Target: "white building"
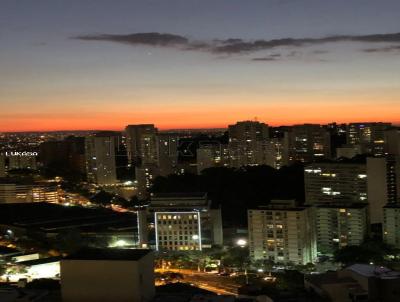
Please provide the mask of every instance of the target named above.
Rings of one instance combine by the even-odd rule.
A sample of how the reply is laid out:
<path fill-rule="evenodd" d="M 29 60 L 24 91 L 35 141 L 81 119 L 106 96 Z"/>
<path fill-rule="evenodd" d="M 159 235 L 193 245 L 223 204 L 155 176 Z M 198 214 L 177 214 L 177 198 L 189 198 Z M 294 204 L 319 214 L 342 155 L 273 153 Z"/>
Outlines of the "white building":
<path fill-rule="evenodd" d="M 154 216 L 155 238 L 156 250 L 201 250 L 204 248 L 209 248 L 213 245 L 223 245 L 221 210 L 219 208 L 213 209 L 210 201 L 205 193 L 187 193 L 177 194 L 172 193 L 170 194 L 159 194 L 152 196 L 149 209 Z"/>
<path fill-rule="evenodd" d="M 253 260 L 268 260 L 277 263 L 289 264 L 290 263 L 303 265 L 314 262 L 317 256 L 316 243 L 313 220 L 312 209 L 306 206 L 297 206 L 295 200 L 272 200 L 268 206 L 264 206 L 257 209 L 248 210 L 248 226 L 250 255 Z"/>

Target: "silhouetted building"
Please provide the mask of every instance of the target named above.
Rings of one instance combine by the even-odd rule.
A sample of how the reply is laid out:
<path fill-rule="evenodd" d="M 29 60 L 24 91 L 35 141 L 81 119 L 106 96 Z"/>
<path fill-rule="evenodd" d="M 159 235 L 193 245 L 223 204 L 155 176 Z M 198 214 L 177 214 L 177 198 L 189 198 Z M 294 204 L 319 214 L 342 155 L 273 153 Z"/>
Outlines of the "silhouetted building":
<path fill-rule="evenodd" d="M 360 145 L 362 149 L 362 153 L 365 153 L 377 156 L 383 155 L 385 151 L 385 130 L 391 127 L 391 123 L 350 123 L 347 127 L 347 144 L 354 145 Z"/>
<path fill-rule="evenodd" d="M 239 167 L 249 165 L 258 165 L 263 163 L 263 145 L 269 137 L 269 129 L 267 124 L 262 123 L 255 121 L 241 121 L 243 122 L 238 122 L 234 125 L 229 125 L 228 129 L 229 135 L 229 144 L 230 166 Z"/>
<path fill-rule="evenodd" d="M 303 125 L 296 125 L 290 128 L 289 132 L 286 133 L 288 141 L 288 147 L 289 161 L 311 162 L 318 159 L 331 157 L 330 136 L 329 131 L 320 125 L 316 124 L 305 124 Z"/>
<path fill-rule="evenodd" d="M 116 170 L 115 147 L 115 137 L 104 134 L 97 134 L 93 136 L 86 137 L 85 142 L 86 169 L 87 175 L 87 179 L 89 182 L 101 185 L 111 185 L 117 182 Z"/>
<path fill-rule="evenodd" d="M 138 125 L 128 125 L 125 129 L 126 135 L 126 139 L 128 158 L 130 163 L 135 166 L 149 164 L 158 164 L 157 137 L 158 129 L 152 124 L 140 124 Z"/>

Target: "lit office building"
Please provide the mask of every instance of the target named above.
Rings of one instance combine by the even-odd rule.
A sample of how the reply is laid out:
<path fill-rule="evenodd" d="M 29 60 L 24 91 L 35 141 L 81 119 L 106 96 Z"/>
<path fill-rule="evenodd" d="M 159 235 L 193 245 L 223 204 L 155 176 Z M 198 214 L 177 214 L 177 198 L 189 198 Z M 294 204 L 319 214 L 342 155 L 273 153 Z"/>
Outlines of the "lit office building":
<path fill-rule="evenodd" d="M 367 204 L 332 204 L 318 205 L 314 207 L 314 217 L 316 230 L 317 250 L 319 254 L 332 255 L 337 250 L 347 246 L 359 245 L 364 242 L 365 238 L 367 237 L 369 225 Z"/>
<path fill-rule="evenodd" d="M 117 183 L 116 169 L 115 148 L 115 137 L 101 134 L 96 134 L 98 135 L 90 136 L 85 138 L 85 149 L 86 167 L 87 179 L 89 182 L 101 185 L 109 185 Z"/>
<path fill-rule="evenodd" d="M 16 181 L 10 180 L 0 182 L 0 203 L 15 203 L 38 202 L 48 202 L 55 203 L 59 202 L 60 198 L 60 193 L 58 188 L 56 185 L 45 183 L 24 183 Z"/>
<path fill-rule="evenodd" d="M 317 254 L 312 209 L 306 206 L 298 206 L 294 200 L 273 200 L 268 206 L 264 206 L 257 209 L 248 210 L 248 226 L 250 255 L 253 260 L 269 260 L 278 263 L 286 264 L 291 263 L 303 265 L 315 261 Z"/>
<path fill-rule="evenodd" d="M 263 158 L 263 144 L 269 139 L 269 128 L 267 124 L 262 123 L 255 121 L 241 121 L 243 122 L 238 122 L 234 125 L 229 125 L 228 131 L 229 133 L 229 144 L 230 166 L 237 167 L 262 164 Z"/>
<path fill-rule="evenodd" d="M 296 125 L 292 127 L 286 134 L 288 141 L 288 145 L 289 161 L 311 162 L 317 159 L 326 158 L 331 158 L 330 135 L 329 131 L 320 125 L 316 124 L 305 124 L 303 125 Z"/>
<path fill-rule="evenodd" d="M 391 123 L 352 123 L 347 126 L 347 144 L 356 145 L 361 145 L 362 153 L 365 153 L 377 156 L 383 155 L 385 151 L 385 131 L 391 127 Z"/>
<path fill-rule="evenodd" d="M 155 241 L 156 250 L 171 250 L 175 251 L 200 250 L 223 244 L 221 212 L 219 208 L 215 209 L 211 207 L 211 202 L 205 193 L 194 193 L 190 194 L 159 194 L 152 196 L 149 209 L 150 215 L 154 215 Z"/>

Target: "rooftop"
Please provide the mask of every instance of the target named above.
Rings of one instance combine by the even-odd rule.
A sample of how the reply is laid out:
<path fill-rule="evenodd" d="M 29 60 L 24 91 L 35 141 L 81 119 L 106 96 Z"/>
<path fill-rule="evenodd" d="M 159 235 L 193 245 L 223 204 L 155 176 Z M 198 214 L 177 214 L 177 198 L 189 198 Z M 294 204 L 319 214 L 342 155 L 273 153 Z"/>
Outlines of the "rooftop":
<path fill-rule="evenodd" d="M 86 248 L 79 251 L 64 258 L 64 260 L 99 260 L 122 261 L 137 261 L 139 260 L 148 254 L 152 252 L 151 250 L 147 249 L 122 249 L 108 248 L 104 249 L 90 248 Z"/>
<path fill-rule="evenodd" d="M 346 270 L 349 270 L 366 277 L 376 277 L 382 279 L 395 279 L 400 278 L 400 272 L 396 271 L 392 271 L 391 269 L 381 266 L 370 265 L 366 264 L 355 264 L 346 268 Z"/>

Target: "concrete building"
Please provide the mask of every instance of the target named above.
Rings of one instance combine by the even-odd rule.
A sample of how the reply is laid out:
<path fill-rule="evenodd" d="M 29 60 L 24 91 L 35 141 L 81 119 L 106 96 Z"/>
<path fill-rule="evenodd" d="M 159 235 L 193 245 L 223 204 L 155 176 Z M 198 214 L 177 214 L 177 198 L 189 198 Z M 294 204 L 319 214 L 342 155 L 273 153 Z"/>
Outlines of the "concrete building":
<path fill-rule="evenodd" d="M 215 245 L 222 246 L 223 242 L 222 225 L 221 210 L 218 208 L 212 208 L 211 202 L 208 198 L 206 193 L 188 193 L 176 194 L 157 194 L 151 197 L 151 202 L 149 207 L 150 215 L 154 217 L 155 243 L 157 250 L 201 250 L 204 248 L 209 248 Z"/>
<path fill-rule="evenodd" d="M 166 133 L 159 133 L 157 136 L 157 142 L 158 164 L 158 174 L 162 176 L 167 176 L 173 174 L 177 172 L 178 156 L 178 152 L 179 136 L 177 135 Z"/>
<path fill-rule="evenodd" d="M 347 125 L 347 133 L 346 137 L 347 141 L 347 144 L 354 145 L 360 145 L 362 149 L 362 153 L 366 153 L 375 156 L 382 156 L 385 152 L 385 131 L 391 127 L 391 123 L 352 123 Z"/>
<path fill-rule="evenodd" d="M 386 130 L 384 134 L 385 146 L 385 153 L 392 155 L 399 156 L 400 156 L 400 129 L 398 128 L 393 128 Z"/>
<path fill-rule="evenodd" d="M 250 257 L 255 260 L 269 260 L 278 263 L 288 264 L 291 263 L 303 265 L 315 261 L 317 254 L 312 209 L 306 206 L 297 206 L 295 200 L 272 200 L 270 205 L 261 207 L 257 209 L 248 210 L 248 225 L 249 239 Z"/>
<path fill-rule="evenodd" d="M 307 204 L 316 204 L 338 202 L 343 202 L 356 203 L 363 202 L 367 203 L 367 170 L 365 162 L 322 162 L 320 163 L 315 163 L 305 166 L 304 170 L 305 182 L 305 199 Z"/>
<path fill-rule="evenodd" d="M 397 301 L 400 296 L 400 272 L 394 271 L 384 267 L 364 264 L 355 264 L 342 270 L 335 272 L 328 272 L 324 274 L 306 275 L 304 282 L 306 290 L 311 291 L 328 300 L 334 302 L 343 302 L 366 301 L 371 302 L 375 301 L 386 302 L 390 302 Z"/>
<path fill-rule="evenodd" d="M 87 179 L 89 182 L 101 185 L 111 185 L 117 183 L 116 167 L 115 150 L 116 147 L 115 142 L 115 137 L 101 134 L 97 134 L 93 136 L 86 137 L 85 142 L 86 171 L 87 175 Z"/>
<path fill-rule="evenodd" d="M 387 157 L 368 157 L 366 161 L 346 161 L 313 163 L 305 167 L 305 197 L 307 204 L 316 204 L 336 202 L 347 203 L 357 203 L 364 202 L 369 204 L 370 222 L 374 224 L 383 222 L 383 208 L 388 202 L 391 203 L 399 200 L 400 180 L 398 176 L 400 172 L 400 163 L 398 158 L 389 156 Z"/>
<path fill-rule="evenodd" d="M 346 204 L 331 204 L 319 205 L 314 207 L 314 217 L 316 233 L 317 247 L 318 254 L 331 255 L 337 250 L 346 246 L 359 245 L 363 243 L 368 234 L 369 224 L 367 204 Z"/>
<path fill-rule="evenodd" d="M 383 238 L 384 242 L 393 246 L 400 249 L 400 203 L 393 203 L 385 206 L 384 209 L 383 232 Z"/>
<path fill-rule="evenodd" d="M 144 164 L 158 164 L 157 136 L 158 130 L 153 124 L 140 124 L 136 125 L 129 125 L 125 128 L 127 149 L 129 162 L 133 165 L 136 166 Z"/>
<path fill-rule="evenodd" d="M 228 129 L 229 135 L 229 144 L 230 166 L 235 167 L 239 167 L 249 165 L 255 165 L 262 164 L 263 156 L 263 144 L 269 139 L 269 128 L 267 124 L 262 123 L 255 121 L 242 121 L 237 123 L 234 125 L 229 125 Z"/>
<path fill-rule="evenodd" d="M 154 277 L 154 258 L 153 254 L 150 250 L 140 249 L 85 249 L 69 256 L 61 261 L 61 289 L 63 302 L 79 302 L 83 301 L 88 302 L 143 302 L 152 301 L 155 294 Z"/>
<path fill-rule="evenodd" d="M 329 131 L 322 126 L 318 124 L 305 124 L 303 125 L 296 125 L 292 127 L 286 134 L 288 137 L 288 147 L 289 161 L 311 162 L 317 159 L 326 158 L 331 158 L 330 135 Z"/>

